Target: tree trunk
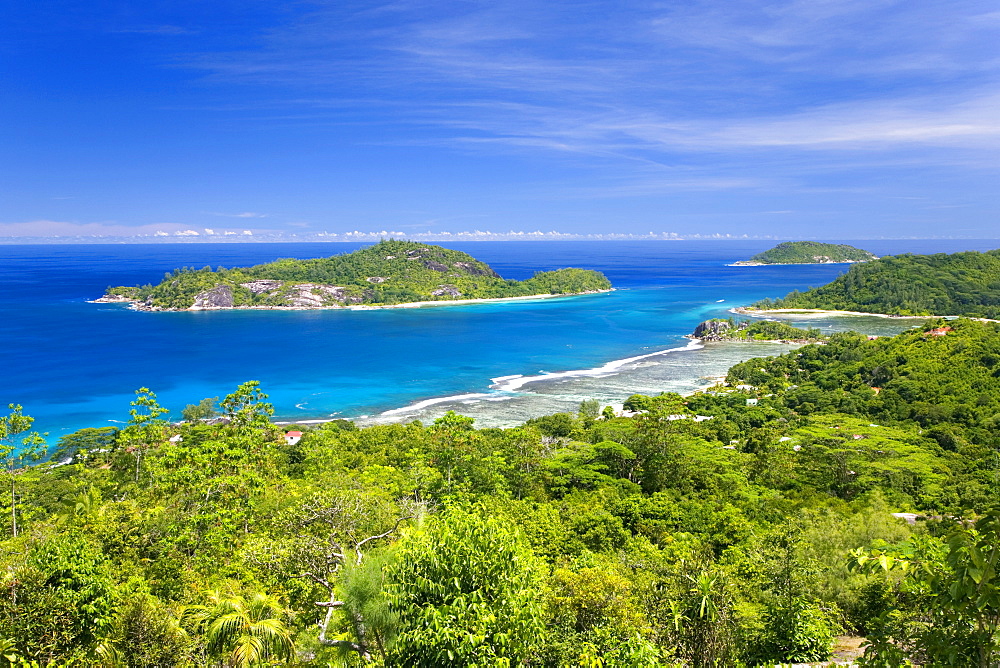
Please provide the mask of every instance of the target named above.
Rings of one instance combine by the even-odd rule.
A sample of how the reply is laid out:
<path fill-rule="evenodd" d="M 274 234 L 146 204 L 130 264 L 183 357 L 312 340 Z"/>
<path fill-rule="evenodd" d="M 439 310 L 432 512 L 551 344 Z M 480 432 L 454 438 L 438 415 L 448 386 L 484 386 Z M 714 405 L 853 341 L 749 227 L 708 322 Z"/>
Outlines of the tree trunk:
<path fill-rule="evenodd" d="M 15 483 L 15 479 L 12 471 L 10 472 L 11 482 L 11 501 L 12 523 L 12 534 L 15 539 L 18 535 L 18 529 L 16 519 L 16 504 Z"/>

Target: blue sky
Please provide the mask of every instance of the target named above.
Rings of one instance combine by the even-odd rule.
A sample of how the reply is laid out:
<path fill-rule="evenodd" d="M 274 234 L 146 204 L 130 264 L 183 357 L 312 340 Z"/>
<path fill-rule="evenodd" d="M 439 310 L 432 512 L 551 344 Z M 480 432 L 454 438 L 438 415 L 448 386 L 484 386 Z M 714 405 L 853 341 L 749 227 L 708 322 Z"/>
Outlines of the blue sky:
<path fill-rule="evenodd" d="M 0 236 L 242 230 L 300 233 L 393 230 L 403 234 L 537 229 L 579 234 L 668 232 L 816 238 L 917 237 L 1000 237 L 1000 5 L 990 1 L 872 0 L 598 2 L 448 2 L 97 0 L 0 1 Z"/>

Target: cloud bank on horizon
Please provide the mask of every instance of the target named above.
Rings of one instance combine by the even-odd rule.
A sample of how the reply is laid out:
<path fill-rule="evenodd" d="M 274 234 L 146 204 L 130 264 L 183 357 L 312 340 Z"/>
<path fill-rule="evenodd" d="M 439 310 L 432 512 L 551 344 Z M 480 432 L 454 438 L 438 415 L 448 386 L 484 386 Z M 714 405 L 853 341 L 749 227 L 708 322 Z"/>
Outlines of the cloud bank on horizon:
<path fill-rule="evenodd" d="M 1000 163 L 1000 9 L 985 0 L 817 0 L 576 3 L 373 1 L 168 3 L 52 1 L 12 9 L 0 40 L 6 103 L 0 106 L 4 151 L 0 152 L 0 237 L 177 233 L 232 225 L 258 232 L 337 235 L 360 229 L 439 235 L 479 229 L 545 229 L 567 234 L 708 234 L 822 238 L 942 236 L 997 237 Z"/>

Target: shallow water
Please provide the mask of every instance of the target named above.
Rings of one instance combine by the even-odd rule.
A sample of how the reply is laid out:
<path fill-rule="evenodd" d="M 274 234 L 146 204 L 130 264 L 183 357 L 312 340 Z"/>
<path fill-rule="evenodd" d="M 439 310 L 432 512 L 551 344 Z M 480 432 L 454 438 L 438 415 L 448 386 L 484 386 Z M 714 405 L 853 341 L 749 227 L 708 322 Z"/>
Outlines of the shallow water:
<path fill-rule="evenodd" d="M 281 419 L 432 419 L 450 408 L 475 417 L 481 425 L 512 425 L 533 416 L 574 408 L 585 398 L 616 404 L 634 392 L 691 391 L 743 358 L 780 351 L 779 344 L 736 344 L 695 349 L 684 336 L 706 317 L 727 317 L 731 307 L 829 282 L 847 265 L 725 267 L 729 263 L 774 245 L 766 241 L 675 242 L 491 242 L 448 244 L 488 262 L 506 278 L 525 279 L 536 271 L 572 266 L 603 270 L 618 289 L 610 293 L 538 301 L 370 311 L 253 311 L 138 313 L 121 305 L 89 303 L 109 285 L 155 283 L 176 266 L 243 266 L 285 257 L 319 257 L 354 250 L 353 244 L 0 245 L 0 340 L 5 378 L 0 401 L 20 403 L 51 440 L 74 429 L 126 422 L 135 388 L 150 387 L 176 418 L 183 407 L 206 397 L 222 397 L 246 380 L 260 380 Z M 998 242 L 882 241 L 856 243 L 877 253 L 949 251 L 992 248 Z M 887 333 L 906 324 L 872 317 L 822 321 L 824 327 Z M 546 377 L 525 383 L 509 376 Z M 638 358 L 629 362 L 607 366 L 611 361 Z"/>

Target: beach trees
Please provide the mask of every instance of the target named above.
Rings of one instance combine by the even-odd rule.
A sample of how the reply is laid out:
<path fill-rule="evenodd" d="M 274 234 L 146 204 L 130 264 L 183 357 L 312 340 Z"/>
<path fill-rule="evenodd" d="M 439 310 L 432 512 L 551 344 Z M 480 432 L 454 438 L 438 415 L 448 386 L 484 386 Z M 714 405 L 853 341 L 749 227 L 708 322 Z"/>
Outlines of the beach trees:
<path fill-rule="evenodd" d="M 203 398 L 198 404 L 190 404 L 185 407 L 182 412 L 182 417 L 185 422 L 197 422 L 217 416 L 215 405 L 219 397 Z"/>

